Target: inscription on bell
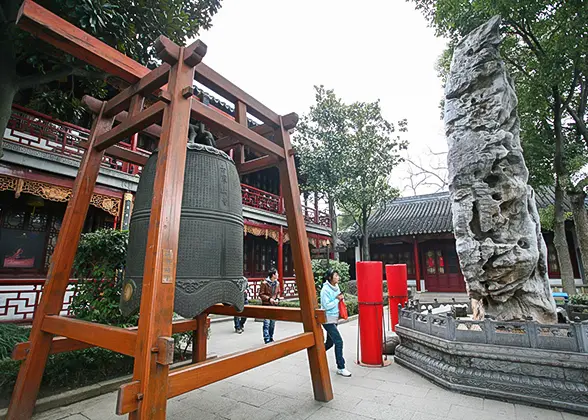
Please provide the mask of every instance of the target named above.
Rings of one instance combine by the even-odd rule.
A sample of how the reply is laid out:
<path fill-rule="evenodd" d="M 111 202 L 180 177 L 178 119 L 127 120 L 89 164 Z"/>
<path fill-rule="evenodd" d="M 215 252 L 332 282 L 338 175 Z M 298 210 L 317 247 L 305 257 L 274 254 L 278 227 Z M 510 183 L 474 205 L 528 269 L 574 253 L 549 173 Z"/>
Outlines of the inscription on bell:
<path fill-rule="evenodd" d="M 170 249 L 162 249 L 162 283 L 168 284 L 173 282 L 173 251 Z"/>
<path fill-rule="evenodd" d="M 178 249 L 160 249 L 161 283 L 175 284 L 174 303 L 174 313 L 187 318 L 197 316 L 211 306 L 219 303 L 232 305 L 239 311 L 243 310 L 247 280 L 243 280 L 243 226 L 242 203 L 240 179 L 233 161 L 223 151 L 201 144 L 189 143 L 187 153 L 182 198 Z M 142 172 L 136 195 L 129 228 L 129 242 L 124 284 L 132 284 L 121 297 L 121 310 L 125 315 L 139 311 L 141 296 L 150 219 L 157 158 L 157 150 L 149 158 Z"/>

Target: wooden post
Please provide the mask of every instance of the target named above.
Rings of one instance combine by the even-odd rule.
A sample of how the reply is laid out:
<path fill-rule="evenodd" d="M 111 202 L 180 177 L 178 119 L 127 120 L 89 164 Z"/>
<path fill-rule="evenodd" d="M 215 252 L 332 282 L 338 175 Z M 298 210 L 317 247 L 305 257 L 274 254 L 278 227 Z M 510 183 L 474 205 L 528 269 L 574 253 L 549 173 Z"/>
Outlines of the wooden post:
<path fill-rule="evenodd" d="M 207 313 L 203 313 L 196 317 L 197 325 L 197 329 L 193 332 L 192 357 L 193 363 L 197 363 L 206 360 L 207 356 L 207 348 L 208 328 L 208 324 Z"/>
<path fill-rule="evenodd" d="M 278 251 L 277 260 L 278 258 L 277 265 L 278 273 L 280 285 L 281 295 L 282 297 L 284 294 L 284 288 L 285 284 L 284 277 L 283 249 L 284 237 L 284 233 L 283 226 L 280 226 L 278 240 Z"/>
<path fill-rule="evenodd" d="M 413 255 L 415 267 L 416 288 L 417 292 L 421 290 L 420 283 L 420 269 L 418 249 L 418 243 L 416 238 L 413 238 Z"/>
<path fill-rule="evenodd" d="M 42 325 L 46 315 L 59 315 L 62 308 L 62 303 L 69 281 L 75 255 L 104 153 L 95 150 L 93 146 L 99 136 L 112 128 L 113 118 L 107 118 L 103 116 L 104 104 L 101 111 L 94 121 L 88 142 L 89 146 L 82 159 L 77 177 L 75 181 L 71 198 L 68 204 L 54 252 L 39 306 L 36 311 L 30 336 L 31 346 L 27 357 L 21 366 L 12 395 L 7 415 L 7 420 L 27 419 L 31 418 L 51 344 L 53 335 L 42 331 Z"/>
<path fill-rule="evenodd" d="M 330 401 L 333 397 L 332 386 L 326 356 L 322 327 L 316 318 L 317 301 L 307 235 L 302 210 L 293 150 L 288 132 L 284 128 L 280 116 L 280 128 L 275 131 L 277 140 L 284 145 L 285 159 L 279 163 L 280 177 L 285 206 L 293 258 L 296 275 L 296 281 L 299 295 L 304 331 L 313 333 L 315 344 L 307 349 L 315 399 L 321 401 Z"/>
<path fill-rule="evenodd" d="M 169 365 L 156 363 L 156 354 L 152 351 L 157 347 L 158 339 L 171 337 L 177 255 L 185 166 L 187 151 L 186 145 L 190 120 L 191 96 L 185 97 L 182 91 L 193 86 L 194 68 L 184 62 L 184 47 L 179 50 L 178 60 L 170 71 L 168 89 L 171 100 L 164 112 L 162 126 L 162 135 L 160 139 L 148 236 L 140 311 L 139 325 L 133 379 L 139 381 L 142 397 L 138 410 L 131 413 L 129 420 L 147 419 L 154 420 L 164 420 L 166 416 L 167 393 Z"/>

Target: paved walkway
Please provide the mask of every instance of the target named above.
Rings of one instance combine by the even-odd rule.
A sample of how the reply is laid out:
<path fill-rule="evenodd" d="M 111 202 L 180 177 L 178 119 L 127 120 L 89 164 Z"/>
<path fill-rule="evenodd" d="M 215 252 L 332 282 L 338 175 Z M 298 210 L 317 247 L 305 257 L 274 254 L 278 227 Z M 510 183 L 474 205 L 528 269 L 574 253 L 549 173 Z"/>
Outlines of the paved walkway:
<path fill-rule="evenodd" d="M 376 369 L 362 368 L 353 363 L 356 350 L 357 321 L 340 326 L 345 342 L 345 355 L 348 367 L 353 373 L 353 378 L 343 378 L 334 374 L 335 365 L 333 351 L 329 351 L 328 357 L 331 368 L 335 399 L 327 404 L 314 401 L 311 389 L 310 376 L 305 352 L 298 353 L 228 379 L 170 400 L 168 404 L 168 420 L 215 420 L 219 419 L 242 420 L 296 419 L 321 420 L 385 419 L 424 420 L 579 420 L 585 417 L 519 405 L 461 395 L 444 390 L 403 367 L 393 364 L 389 367 Z M 221 355 L 262 345 L 262 324 L 248 320 L 244 334 L 238 335 L 233 332 L 232 322 L 214 323 L 211 328 L 209 351 Z M 40 414 L 34 420 L 111 420 L 124 418 L 115 415 L 116 392 L 65 407 Z M 278 322 L 276 326 L 276 340 L 303 331 L 300 324 Z"/>

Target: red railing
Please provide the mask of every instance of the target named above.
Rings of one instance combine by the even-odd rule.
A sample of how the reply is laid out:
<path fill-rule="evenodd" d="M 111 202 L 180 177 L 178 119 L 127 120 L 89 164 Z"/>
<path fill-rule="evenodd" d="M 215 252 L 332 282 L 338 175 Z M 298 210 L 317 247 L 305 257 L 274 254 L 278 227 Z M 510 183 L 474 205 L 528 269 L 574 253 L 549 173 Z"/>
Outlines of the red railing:
<path fill-rule="evenodd" d="M 298 297 L 298 293 L 296 284 L 295 277 L 284 277 L 284 284 L 283 297 L 288 298 L 294 298 Z M 248 278 L 249 285 L 247 291 L 247 295 L 249 299 L 259 300 L 259 291 L 261 283 L 264 281 L 264 278 Z"/>
<path fill-rule="evenodd" d="M 42 150 L 46 152 L 58 154 L 80 159 L 85 150 L 80 144 L 88 139 L 90 130 L 69 123 L 57 120 L 49 116 L 14 104 L 12 114 L 3 138 L 7 140 L 27 146 Z M 105 154 L 102 164 L 104 167 L 131 174 L 140 172 L 140 167 Z M 118 146 L 131 149 L 130 143 L 121 142 Z M 141 152 L 148 153 L 146 150 L 136 149 Z"/>
<path fill-rule="evenodd" d="M 49 116 L 20 106 L 15 104 L 4 136 L 6 140 L 44 151 L 80 159 L 85 150 L 80 144 L 88 139 L 90 130 L 69 123 L 57 120 Z M 242 183 L 243 204 L 252 207 L 278 214 L 285 214 L 282 197 Z M 130 163 L 105 154 L 102 164 L 105 167 L 129 174 L 140 174 L 142 167 Z M 316 212 L 314 208 L 303 206 L 303 210 L 306 222 L 328 227 L 331 225 L 328 213 L 321 211 Z M 119 146 L 125 148 L 132 149 L 131 143 L 119 142 Z M 148 155 L 150 152 L 136 147 L 135 150 Z"/>
<path fill-rule="evenodd" d="M 43 286 L 46 280 L 42 279 L 0 279 L 0 323 L 28 323 L 32 322 L 35 312 L 40 302 Z M 67 316 L 71 315 L 69 308 L 75 293 L 75 287 L 76 279 L 71 279 L 62 306 L 62 310 L 59 315 Z M 287 298 L 297 298 L 298 294 L 294 276 L 284 278 L 284 291 L 283 296 Z M 247 292 L 249 299 L 258 299 L 260 285 L 264 278 L 250 278 Z"/>
<path fill-rule="evenodd" d="M 46 280 L 42 279 L 24 279 L 12 280 L 0 279 L 0 323 L 24 323 L 31 322 L 35 312 L 40 302 L 43 286 Z M 66 316 L 70 315 L 69 309 L 75 290 L 75 286 L 76 280 L 71 279 L 64 300 L 60 314 Z"/>

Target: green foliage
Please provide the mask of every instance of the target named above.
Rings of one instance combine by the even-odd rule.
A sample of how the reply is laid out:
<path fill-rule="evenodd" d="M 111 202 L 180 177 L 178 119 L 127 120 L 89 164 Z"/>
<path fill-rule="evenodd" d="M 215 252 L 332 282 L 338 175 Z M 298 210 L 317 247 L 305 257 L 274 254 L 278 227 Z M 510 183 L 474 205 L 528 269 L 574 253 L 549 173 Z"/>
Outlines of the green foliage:
<path fill-rule="evenodd" d="M 317 297 L 318 297 L 323 284 L 326 272 L 330 268 L 338 271 L 340 278 L 340 287 L 343 292 L 345 291 L 345 287 L 350 278 L 349 269 L 349 263 L 333 260 L 329 260 L 328 265 L 326 260 L 318 259 L 311 260 Z"/>
<path fill-rule="evenodd" d="M 154 68 L 155 62 L 153 43 L 159 35 L 164 35 L 183 46 L 188 39 L 195 38 L 200 30 L 210 28 L 212 19 L 221 6 L 221 0 L 143 0 L 134 2 L 125 0 L 41 0 L 37 3 L 88 33 L 144 65 Z M 62 98 L 72 100 L 71 105 L 57 108 L 44 107 L 49 114 L 71 122 L 81 110 L 73 99 L 87 94 L 104 99 L 106 92 L 105 74 L 62 52 L 24 31 L 15 29 L 16 16 L 22 0 L 6 0 L 0 3 L 0 34 L 9 38 L 7 45 L 12 49 L 0 65 L 7 67 L 0 74 L 14 74 L 12 84 L 17 86 L 17 90 L 41 89 L 41 93 L 35 91 L 33 100 L 27 106 L 45 105 L 39 100 L 38 95 L 57 98 L 60 94 L 54 91 L 62 91 Z M 26 103 L 28 95 L 24 95 L 21 101 Z"/>
<path fill-rule="evenodd" d="M 72 352 L 56 354 L 49 357 L 45 370 L 42 383 L 43 387 L 62 389 L 66 387 L 79 387 L 114 377 L 132 373 L 133 359 L 104 349 L 95 348 Z M 11 392 L 19 370 L 20 362 L 10 359 L 10 355 L 15 344 L 28 340 L 29 328 L 10 324 L 0 324 L 0 393 Z"/>
<path fill-rule="evenodd" d="M 521 137 L 525 157 L 530 173 L 530 182 L 534 187 L 554 184 L 555 174 L 558 170 L 560 181 L 566 184 L 567 176 L 585 163 L 587 158 L 588 134 L 585 122 L 588 116 L 587 100 L 588 94 L 588 63 L 586 56 L 588 45 L 585 29 L 588 25 L 584 2 L 570 1 L 559 2 L 528 0 L 513 2 L 509 0 L 413 0 L 416 8 L 420 10 L 439 34 L 450 39 L 450 45 L 439 61 L 438 69 L 441 77 L 445 79 L 448 73 L 452 46 L 463 36 L 496 14 L 502 17 L 504 38 L 501 48 L 501 54 L 516 84 L 519 103 L 518 111 L 521 121 Z M 562 143 L 563 168 L 557 169 L 555 141 Z M 563 128 L 559 140 L 555 121 L 562 121 Z"/>
<path fill-rule="evenodd" d="M 138 319 L 136 315 L 128 317 L 123 316 L 119 308 L 122 285 L 122 272 L 126 259 L 128 240 L 128 232 L 111 229 L 104 229 L 82 235 L 74 263 L 74 272 L 78 279 L 77 289 L 71 305 L 72 314 L 76 317 L 84 320 L 106 324 L 125 326 L 136 325 Z"/>
<path fill-rule="evenodd" d="M 374 208 L 396 196 L 398 192 L 389 185 L 389 177 L 393 168 L 401 161 L 399 151 L 406 148 L 407 144 L 396 132 L 407 132 L 407 121 L 402 119 L 396 126 L 383 117 L 379 101 L 373 102 L 356 102 L 346 105 L 332 90 L 328 90 L 321 86 L 316 86 L 315 103 L 301 119 L 295 136 L 296 148 L 300 158 L 300 172 L 305 181 L 304 188 L 308 191 L 318 191 L 326 194 L 341 209 L 352 216 L 365 236 L 369 236 L 367 229 L 367 221 Z"/>
<path fill-rule="evenodd" d="M 29 329 L 13 324 L 0 323 L 0 359 L 10 358 L 14 347 L 18 343 L 27 341 L 29 334 Z"/>
<path fill-rule="evenodd" d="M 585 294 L 577 294 L 570 297 L 570 302 L 571 304 L 580 305 L 588 305 L 588 294 L 584 293 Z"/>
<path fill-rule="evenodd" d="M 555 217 L 555 212 L 553 204 L 543 208 L 538 209 L 540 220 L 542 230 L 550 231 L 554 231 Z M 566 212 L 564 213 L 566 220 L 572 220 L 573 216 L 572 212 Z"/>

